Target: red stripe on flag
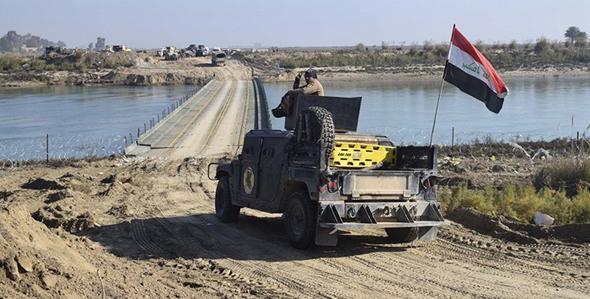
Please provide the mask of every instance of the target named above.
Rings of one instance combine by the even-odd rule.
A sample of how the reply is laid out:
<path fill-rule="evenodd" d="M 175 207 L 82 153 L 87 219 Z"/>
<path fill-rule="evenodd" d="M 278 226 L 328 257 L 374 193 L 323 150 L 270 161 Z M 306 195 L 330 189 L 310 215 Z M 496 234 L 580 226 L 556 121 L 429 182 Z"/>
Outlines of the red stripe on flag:
<path fill-rule="evenodd" d="M 489 79 L 492 84 L 496 87 L 496 91 L 499 97 L 503 97 L 508 94 L 508 89 L 506 85 L 488 60 L 477 48 L 472 45 L 469 41 L 458 29 L 454 27 L 451 39 L 451 43 L 465 52 L 471 56 L 476 61 L 481 64 L 489 75 Z"/>

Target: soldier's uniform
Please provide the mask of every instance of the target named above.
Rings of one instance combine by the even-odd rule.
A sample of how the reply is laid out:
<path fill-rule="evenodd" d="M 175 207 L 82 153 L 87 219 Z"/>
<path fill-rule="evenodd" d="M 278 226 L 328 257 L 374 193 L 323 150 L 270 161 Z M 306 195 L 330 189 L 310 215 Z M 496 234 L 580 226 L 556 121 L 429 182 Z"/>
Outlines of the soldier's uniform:
<path fill-rule="evenodd" d="M 324 96 L 324 90 L 322 85 L 319 81 L 318 79 L 314 78 L 313 77 L 312 82 L 301 87 L 299 86 L 300 84 L 300 78 L 296 77 L 294 82 L 293 87 L 290 93 L 294 94 L 301 93 L 308 95 L 315 95 Z"/>
<path fill-rule="evenodd" d="M 282 97 L 280 105 L 276 108 L 271 111 L 275 117 L 283 117 L 289 114 L 291 110 L 291 103 L 293 103 L 298 94 L 313 95 L 324 96 L 324 90 L 322 85 L 317 78 L 315 71 L 313 71 L 313 77 L 311 77 L 310 83 L 300 87 L 300 81 L 301 77 L 299 76 L 296 77 L 293 84 L 292 90 L 290 90 Z"/>

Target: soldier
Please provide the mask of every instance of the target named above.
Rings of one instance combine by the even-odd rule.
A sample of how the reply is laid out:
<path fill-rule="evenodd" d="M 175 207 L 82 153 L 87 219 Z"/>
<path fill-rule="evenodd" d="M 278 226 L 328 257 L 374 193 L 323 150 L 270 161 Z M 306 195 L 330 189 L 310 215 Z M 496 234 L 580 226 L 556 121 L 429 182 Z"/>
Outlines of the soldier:
<path fill-rule="evenodd" d="M 317 78 L 317 71 L 311 68 L 303 72 L 299 72 L 296 76 L 293 85 L 293 89 L 288 91 L 282 98 L 280 103 L 278 107 L 272 109 L 272 115 L 278 118 L 284 117 L 290 113 L 291 105 L 298 94 L 315 95 L 324 96 L 324 90 L 322 85 Z M 300 80 L 303 73 L 304 77 L 307 84 L 301 87 L 300 86 Z"/>

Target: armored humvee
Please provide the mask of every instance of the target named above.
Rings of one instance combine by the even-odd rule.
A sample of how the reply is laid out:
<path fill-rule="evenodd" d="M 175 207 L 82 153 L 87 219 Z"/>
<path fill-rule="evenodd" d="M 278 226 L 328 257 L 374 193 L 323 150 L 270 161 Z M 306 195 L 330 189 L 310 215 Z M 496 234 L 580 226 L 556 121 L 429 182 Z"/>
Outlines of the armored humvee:
<path fill-rule="evenodd" d="M 374 228 L 384 229 L 391 242 L 400 243 L 411 242 L 415 240 L 434 240 L 439 226 L 445 223 L 440 211 L 440 204 L 437 200 L 433 183 L 436 176 L 437 149 L 433 147 L 405 146 L 395 146 L 386 136 L 356 134 L 361 98 L 348 98 L 299 95 L 285 120 L 285 130 L 252 130 L 246 134 L 241 154 L 232 162 L 219 162 L 214 171 L 209 164 L 210 175 L 214 174 L 218 182 L 215 198 L 216 216 L 223 222 L 236 222 L 242 206 L 272 213 L 283 213 L 287 235 L 293 247 L 304 249 L 313 245 L 336 246 L 339 231 Z"/>
<path fill-rule="evenodd" d="M 223 52 L 220 51 L 216 51 L 212 53 L 212 65 L 217 66 L 224 66 L 226 61 L 227 55 Z"/>

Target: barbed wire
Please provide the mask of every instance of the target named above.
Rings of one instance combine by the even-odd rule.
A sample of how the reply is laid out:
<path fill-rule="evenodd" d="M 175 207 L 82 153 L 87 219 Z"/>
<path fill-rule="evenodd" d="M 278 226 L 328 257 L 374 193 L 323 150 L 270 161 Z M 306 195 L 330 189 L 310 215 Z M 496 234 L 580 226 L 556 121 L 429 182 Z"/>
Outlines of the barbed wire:
<path fill-rule="evenodd" d="M 121 136 L 107 137 L 99 137 L 83 135 L 46 135 L 23 139 L 8 139 L 0 141 L 0 162 L 13 164 L 24 163 L 24 161 L 30 161 L 52 159 L 65 159 L 95 157 L 105 157 L 110 155 L 123 153 L 125 146 L 125 137 Z"/>

